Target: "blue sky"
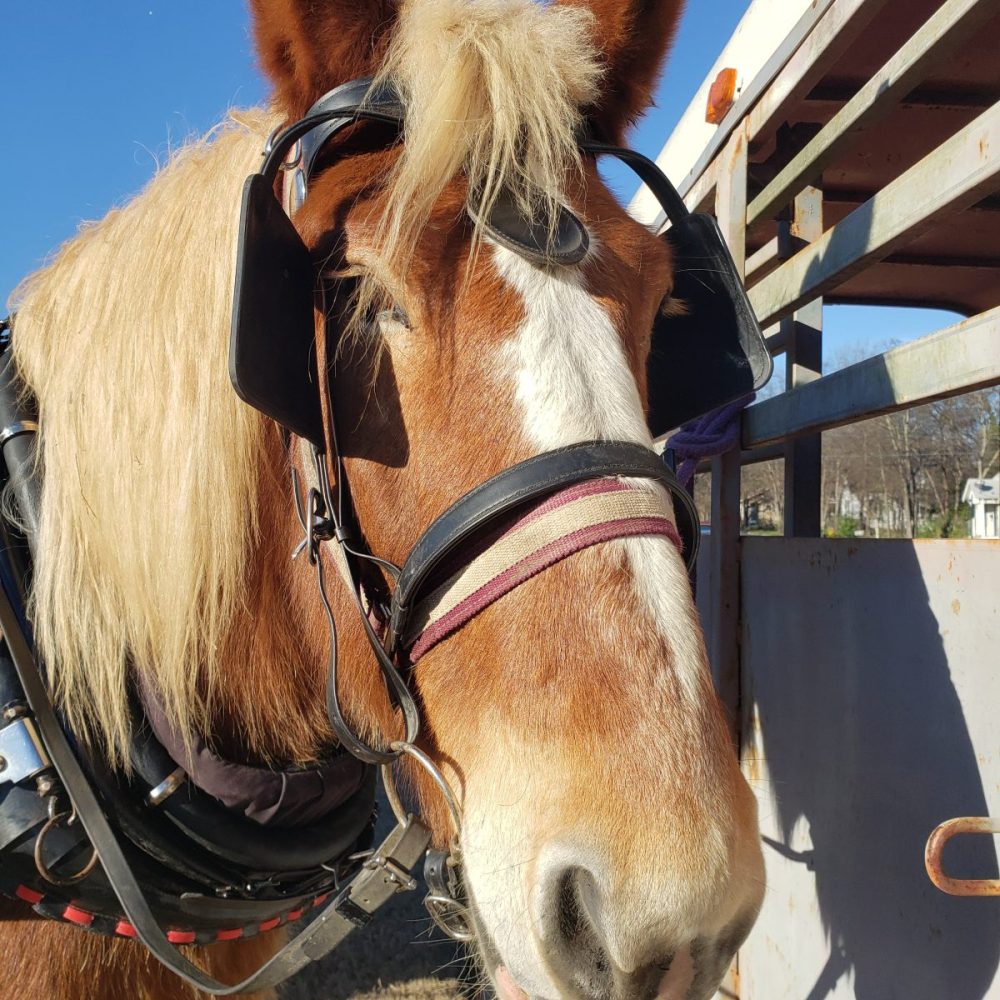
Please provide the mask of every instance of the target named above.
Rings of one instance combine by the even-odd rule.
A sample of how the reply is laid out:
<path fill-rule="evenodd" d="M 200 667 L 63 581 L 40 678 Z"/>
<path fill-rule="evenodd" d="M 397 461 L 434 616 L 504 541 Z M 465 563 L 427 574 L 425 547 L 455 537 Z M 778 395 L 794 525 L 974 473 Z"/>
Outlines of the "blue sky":
<path fill-rule="evenodd" d="M 0 300 L 4 300 L 22 276 L 34 269 L 85 220 L 96 219 L 140 189 L 174 146 L 218 121 L 229 107 L 250 105 L 264 100 L 268 88 L 256 69 L 243 0 L 101 0 L 100 4 L 51 0 L 45 3 L 4 4 L 0 19 L 0 37 L 4 37 L 4 77 L 0 92 L 0 116 L 6 141 L 0 163 Z M 635 132 L 632 145 L 654 157 L 747 7 L 749 0 L 697 0 L 689 4 L 654 107 Z M 946 317 L 917 310 L 836 308 L 825 311 L 825 352 L 830 359 L 861 349 L 870 354 L 889 340 L 905 340 L 940 327 Z M 635 188 L 628 171 L 609 171 L 609 181 L 626 202 Z"/>

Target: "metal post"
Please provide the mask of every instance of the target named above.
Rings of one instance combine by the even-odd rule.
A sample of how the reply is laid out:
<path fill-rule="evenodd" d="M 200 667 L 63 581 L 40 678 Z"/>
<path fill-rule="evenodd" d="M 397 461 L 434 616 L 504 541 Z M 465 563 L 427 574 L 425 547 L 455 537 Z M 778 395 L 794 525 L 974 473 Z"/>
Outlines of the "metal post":
<path fill-rule="evenodd" d="M 784 537 L 818 537 L 821 533 L 821 494 L 822 472 L 821 435 L 817 434 L 793 440 L 786 445 L 784 469 Z M 786 345 L 786 392 L 822 377 L 822 297 L 799 308 L 791 317 L 781 320 L 780 333 Z M 803 240 L 811 243 L 823 234 L 823 195 L 821 190 L 810 186 L 795 199 L 789 236 L 792 243 Z"/>
<path fill-rule="evenodd" d="M 740 592 L 739 569 L 740 545 L 740 498 L 741 458 L 739 448 L 712 460 L 711 512 L 712 530 L 710 558 L 711 612 L 708 624 L 708 643 L 717 690 L 727 710 L 735 745 L 740 744 L 740 669 L 739 664 Z M 723 154 L 716 196 L 716 215 L 741 277 L 745 269 L 745 225 L 747 202 L 747 178 L 748 150 L 745 127 L 735 130 Z"/>

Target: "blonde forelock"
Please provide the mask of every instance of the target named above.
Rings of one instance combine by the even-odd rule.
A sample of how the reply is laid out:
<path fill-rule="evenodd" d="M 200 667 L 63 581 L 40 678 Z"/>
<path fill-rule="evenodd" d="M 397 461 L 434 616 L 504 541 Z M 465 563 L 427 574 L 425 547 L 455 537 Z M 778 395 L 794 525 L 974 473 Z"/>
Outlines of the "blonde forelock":
<path fill-rule="evenodd" d="M 460 173 L 467 179 L 469 207 L 474 220 L 486 219 L 502 190 L 526 217 L 555 220 L 568 178 L 582 170 L 576 136 L 584 109 L 596 100 L 602 68 L 593 37 L 593 16 L 580 6 L 546 6 L 530 0 L 407 0 L 376 84 L 388 78 L 401 92 L 406 108 L 403 149 L 387 181 L 386 209 L 377 227 L 377 250 L 391 273 L 404 275 L 415 245 L 445 187 Z M 355 306 L 360 317 L 383 297 L 375 280 L 362 283 Z M 472 255 L 483 234 L 478 220 L 473 230 Z"/>

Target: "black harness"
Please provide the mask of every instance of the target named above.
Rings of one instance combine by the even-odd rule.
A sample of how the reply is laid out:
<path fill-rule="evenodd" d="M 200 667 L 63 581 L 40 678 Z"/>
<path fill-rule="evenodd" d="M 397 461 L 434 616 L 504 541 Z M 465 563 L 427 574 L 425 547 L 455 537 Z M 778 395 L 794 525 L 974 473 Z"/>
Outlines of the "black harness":
<path fill-rule="evenodd" d="M 428 851 L 430 831 L 393 801 L 399 822 L 385 842 L 372 850 L 375 764 L 388 768 L 404 753 L 418 758 L 449 791 L 416 747 L 420 720 L 400 642 L 413 608 L 473 538 L 517 514 L 525 505 L 570 484 L 609 475 L 655 479 L 670 491 L 689 566 L 697 553 L 699 518 L 688 495 L 657 453 L 628 442 L 589 442 L 546 453 L 514 466 L 462 497 L 426 529 L 402 567 L 393 566 L 369 552 L 353 509 L 335 426 L 324 426 L 319 396 L 328 383 L 317 371 L 313 304 L 320 271 L 273 193 L 279 169 L 294 169 L 303 197 L 317 153 L 344 128 L 363 119 L 400 129 L 404 110 L 395 92 L 362 79 L 336 89 L 270 142 L 261 171 L 247 180 L 242 207 L 230 366 L 233 383 L 240 397 L 310 444 L 316 483 L 306 491 L 295 477 L 296 502 L 331 634 L 327 708 L 339 744 L 317 768 L 273 771 L 222 761 L 205 746 L 200 770 L 177 752 L 177 741 L 148 691 L 133 689 L 132 774 L 120 774 L 76 741 L 53 705 L 25 612 L 38 512 L 34 412 L 13 368 L 7 330 L 0 359 L 0 473 L 20 512 L 16 523 L 0 516 L 0 888 L 47 916 L 65 919 L 100 932 L 139 938 L 159 960 L 188 983 L 217 996 L 269 988 L 326 954 L 397 891 L 417 886 L 412 873 L 425 854 L 431 915 L 455 938 L 472 936 L 461 893 L 456 843 L 447 851 Z M 759 386 L 769 372 L 769 355 L 715 221 L 689 214 L 666 177 L 645 157 L 586 138 L 580 141 L 584 153 L 616 155 L 632 167 L 660 200 L 673 224 L 670 235 L 679 255 L 676 293 L 712 319 L 695 348 L 673 331 L 654 331 L 651 391 L 654 429 L 665 419 L 672 425 Z M 404 739 L 386 746 L 369 746 L 352 732 L 341 711 L 338 691 L 336 630 L 323 579 L 322 543 L 339 544 L 371 647 L 404 723 Z M 217 983 L 188 961 L 175 946 L 249 937 L 291 921 L 313 909 L 319 916 L 256 974 L 233 987 Z M 554 225 L 522 219 L 503 197 L 483 224 L 491 238 L 542 266 L 570 266 L 587 252 L 586 227 L 565 207 Z M 714 362 L 709 393 L 674 408 L 673 386 L 694 382 L 680 351 L 708 351 Z"/>

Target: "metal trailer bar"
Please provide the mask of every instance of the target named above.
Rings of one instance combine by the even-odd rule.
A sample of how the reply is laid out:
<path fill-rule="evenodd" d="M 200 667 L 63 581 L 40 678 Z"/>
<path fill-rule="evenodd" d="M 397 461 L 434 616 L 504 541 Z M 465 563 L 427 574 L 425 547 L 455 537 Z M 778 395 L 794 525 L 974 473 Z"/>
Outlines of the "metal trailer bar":
<path fill-rule="evenodd" d="M 787 442 L 784 457 L 784 537 L 817 536 L 821 531 L 822 440 L 818 434 Z M 786 394 L 792 393 L 821 378 L 823 349 L 823 300 L 817 297 L 780 321 L 779 332 L 786 358 L 785 383 Z M 788 236 L 809 245 L 819 240 L 823 232 L 823 192 L 810 186 L 795 197 Z"/>
<path fill-rule="evenodd" d="M 1000 306 L 990 311 L 831 374 L 802 387 L 761 402 L 747 410 L 741 441 L 745 449 L 756 449 L 864 419 L 909 408 L 940 399 L 1000 384 Z"/>
<path fill-rule="evenodd" d="M 741 714 L 738 634 L 739 626 L 739 544 L 741 513 L 740 494 L 740 462 L 738 452 L 731 451 L 712 460 L 711 517 L 714 536 L 710 559 L 710 585 L 714 600 L 706 631 L 706 639 L 719 695 L 727 711 L 734 742 L 739 746 Z M 727 168 L 721 175 L 716 194 L 716 215 L 723 234 L 729 246 L 738 273 L 742 276 L 745 268 L 745 219 L 746 215 L 748 147 L 743 129 L 738 129 L 730 138 L 723 155 Z"/>
<path fill-rule="evenodd" d="M 867 266 L 886 257 L 921 235 L 938 220 L 974 205 L 1000 185 L 1000 101 L 830 229 L 823 236 L 752 287 L 749 296 L 763 327 L 783 318 L 802 305 L 830 291 Z"/>
<path fill-rule="evenodd" d="M 774 53 L 744 89 L 734 107 L 728 112 L 695 164 L 676 186 L 691 210 L 701 207 L 713 193 L 717 177 L 717 160 L 735 128 L 742 122 L 751 144 L 763 133 L 773 127 L 788 102 L 807 93 L 830 65 L 834 64 L 864 30 L 887 0 L 822 0 L 807 9 Z M 658 228 L 667 222 L 662 211 L 643 186 L 629 206 L 632 213 Z M 664 166 L 662 153 L 657 162 Z"/>
<path fill-rule="evenodd" d="M 849 143 L 855 142 L 863 131 L 871 128 L 920 83 L 929 69 L 951 54 L 996 13 L 995 0 L 948 0 L 922 26 L 884 65 L 750 204 L 747 215 L 747 225 L 777 213 L 807 184 L 816 178 Z"/>
<path fill-rule="evenodd" d="M 747 112 L 771 85 L 791 56 L 811 33 L 816 24 L 833 4 L 835 0 L 817 0 L 804 14 L 744 91 L 739 100 L 723 119 L 714 138 L 686 177 L 677 185 L 682 197 L 686 195 L 694 181 L 699 177 L 706 167 L 724 147 L 734 130 L 744 122 Z M 853 0 L 858 4 L 864 0 Z"/>

